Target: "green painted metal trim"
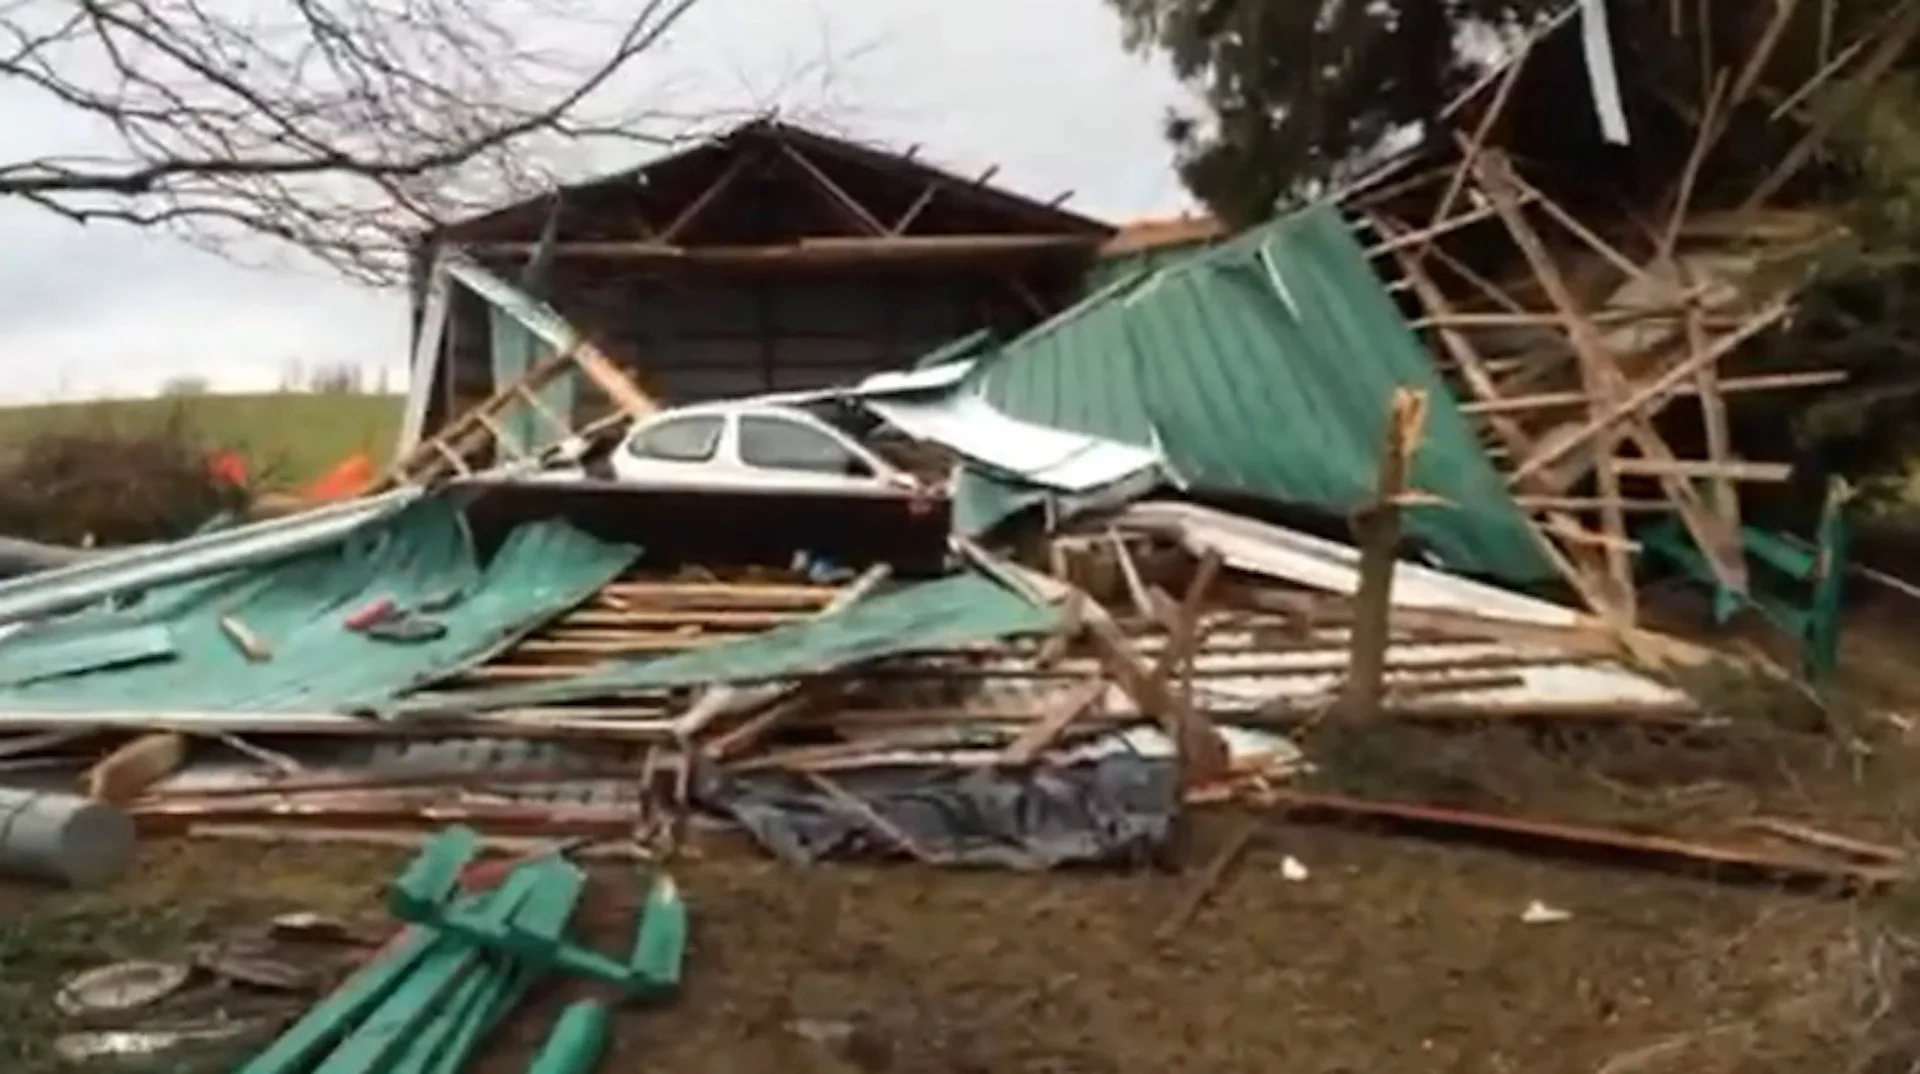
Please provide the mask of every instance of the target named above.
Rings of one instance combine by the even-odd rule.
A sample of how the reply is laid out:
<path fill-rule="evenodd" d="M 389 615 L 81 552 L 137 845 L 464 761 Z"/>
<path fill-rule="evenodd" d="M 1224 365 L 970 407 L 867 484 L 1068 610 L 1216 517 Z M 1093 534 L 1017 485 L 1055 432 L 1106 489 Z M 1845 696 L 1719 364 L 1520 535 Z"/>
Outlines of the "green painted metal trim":
<path fill-rule="evenodd" d="M 1745 609 L 1756 610 L 1798 645 L 1801 673 L 1810 685 L 1820 688 L 1831 682 L 1838 672 L 1845 578 L 1852 544 L 1852 522 L 1844 507 L 1843 487 L 1831 483 L 1813 542 L 1786 533 L 1742 526 L 1739 538 L 1750 569 L 1748 592 L 1743 594 L 1724 586 L 1679 519 L 1674 518 L 1646 528 L 1639 536 L 1647 549 L 1680 569 L 1685 576 L 1710 590 L 1715 620 L 1724 625 Z M 1787 592 L 1782 582 L 1806 591 L 1803 596 Z"/>
<path fill-rule="evenodd" d="M 386 1074 L 413 1041 L 433 1031 L 435 1020 L 473 1012 L 452 1010 L 451 1004 L 460 994 L 462 980 L 482 970 L 484 954 L 465 937 L 451 930 L 435 930 L 439 942 L 398 988 L 318 1066 L 313 1074 Z M 538 895 L 538 878 L 518 869 L 507 877 L 498 890 L 471 912 L 476 929 L 503 929 L 524 903 Z"/>
<path fill-rule="evenodd" d="M 682 981 L 689 934 L 688 910 L 676 884 L 669 876 L 660 876 L 651 887 L 647 899 L 643 902 L 636 930 L 634 948 L 628 965 L 630 988 L 647 995 L 662 995 L 677 989 Z"/>
<path fill-rule="evenodd" d="M 326 999 L 315 1006 L 265 1050 L 238 1069 L 237 1074 L 304 1074 L 351 1032 L 366 1015 L 377 1008 L 441 945 L 441 938 L 429 931 L 418 931 L 387 956 L 359 971 Z"/>
<path fill-rule="evenodd" d="M 560 857 L 547 857 L 519 866 L 509 877 L 510 884 L 527 891 L 508 918 L 493 912 L 492 906 L 477 907 L 450 899 L 449 875 L 457 878 L 477 851 L 476 839 L 468 828 L 449 828 L 425 846 L 394 887 L 388 903 L 396 915 L 538 973 L 557 971 L 637 992 L 660 993 L 678 986 L 687 933 L 685 909 L 670 880 L 658 883 L 639 909 L 634 953 L 628 961 L 565 940 L 566 929 L 587 881 L 583 869 Z"/>
<path fill-rule="evenodd" d="M 452 826 L 442 830 L 426 843 L 389 888 L 387 899 L 389 911 L 400 920 L 412 920 L 438 910 L 455 896 L 463 869 L 480 851 L 480 838 L 477 832 L 465 826 Z"/>
<path fill-rule="evenodd" d="M 605 1005 L 592 1001 L 582 1001 L 571 1005 L 563 1011 L 550 1034 L 528 1069 L 528 1074 L 588 1074 L 599 1066 L 610 1038 L 610 1013 Z"/>
<path fill-rule="evenodd" d="M 444 1004 L 444 1010 L 404 1043 L 399 1055 L 381 1074 L 429 1074 L 446 1066 L 461 1052 L 461 1042 L 469 1039 L 476 1024 L 483 1026 L 497 1006 L 501 994 L 512 982 L 514 975 L 509 967 L 499 961 L 476 957 L 454 986 L 454 991 Z"/>

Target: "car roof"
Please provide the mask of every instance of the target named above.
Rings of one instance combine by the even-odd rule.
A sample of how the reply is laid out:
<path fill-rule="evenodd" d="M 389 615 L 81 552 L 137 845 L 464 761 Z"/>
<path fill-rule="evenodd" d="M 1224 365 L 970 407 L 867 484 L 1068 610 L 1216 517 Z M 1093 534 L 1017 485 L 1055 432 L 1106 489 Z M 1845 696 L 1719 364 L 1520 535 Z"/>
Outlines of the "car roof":
<path fill-rule="evenodd" d="M 644 419 L 646 424 L 671 418 L 702 416 L 723 416 L 730 413 L 764 415 L 815 420 L 813 415 L 798 407 L 782 404 L 749 400 L 725 400 L 674 407 L 662 410 Z"/>

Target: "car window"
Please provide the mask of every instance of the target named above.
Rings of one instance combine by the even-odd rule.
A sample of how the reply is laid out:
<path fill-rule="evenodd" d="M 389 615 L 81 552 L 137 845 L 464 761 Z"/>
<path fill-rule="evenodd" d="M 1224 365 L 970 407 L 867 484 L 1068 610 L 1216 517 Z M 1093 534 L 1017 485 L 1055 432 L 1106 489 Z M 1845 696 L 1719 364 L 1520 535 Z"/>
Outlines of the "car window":
<path fill-rule="evenodd" d="M 801 423 L 776 417 L 748 415 L 741 418 L 739 448 L 742 461 L 756 467 L 853 476 L 871 476 L 873 470 L 866 462 L 829 435 Z"/>
<path fill-rule="evenodd" d="M 627 450 L 634 456 L 679 462 L 702 462 L 713 458 L 720 436 L 723 419 L 715 414 L 666 420 L 642 430 L 631 441 Z"/>

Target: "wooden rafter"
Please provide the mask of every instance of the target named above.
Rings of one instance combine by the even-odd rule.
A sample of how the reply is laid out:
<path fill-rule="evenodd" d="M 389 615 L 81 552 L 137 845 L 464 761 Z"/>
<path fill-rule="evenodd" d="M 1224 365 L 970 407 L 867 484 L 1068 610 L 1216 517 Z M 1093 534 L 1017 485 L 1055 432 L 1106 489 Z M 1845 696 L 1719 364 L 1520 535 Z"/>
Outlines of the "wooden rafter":
<path fill-rule="evenodd" d="M 687 228 L 720 198 L 740 177 L 747 167 L 748 159 L 745 154 L 734 158 L 702 193 L 680 211 L 657 236 L 657 241 L 662 244 L 671 244 L 677 241 Z"/>
<path fill-rule="evenodd" d="M 1490 153 L 1475 157 L 1472 165 L 1498 214 L 1563 318 L 1579 360 L 1584 387 L 1596 406 L 1611 402 L 1618 380 L 1616 363 L 1561 275 L 1550 253 L 1526 222 L 1515 194 L 1517 185 L 1503 155 Z M 1635 586 L 1617 475 L 1603 465 L 1598 474 L 1600 492 L 1609 603 L 1629 621 L 1635 618 Z M 1618 442 L 1603 430 L 1600 452 L 1610 457 Z"/>
<path fill-rule="evenodd" d="M 1834 39 L 1833 0 L 1769 0 L 1740 15 L 1738 51 L 1722 14 L 1692 0 L 1670 0 L 1679 31 L 1703 45 L 1684 91 L 1654 88 L 1691 126 L 1691 144 L 1632 145 L 1627 152 L 1662 155 L 1663 181 L 1644 202 L 1606 207 L 1597 199 L 1559 201 L 1551 167 L 1523 173 L 1532 134 L 1503 146 L 1502 112 L 1518 108 L 1528 90 L 1521 69 L 1542 53 L 1525 47 L 1471 88 L 1472 110 L 1443 119 L 1445 155 L 1411 153 L 1345 184 L 1335 200 L 1371 223 L 1379 240 L 1368 249 L 1393 293 L 1418 310 L 1408 321 L 1430 341 L 1439 367 L 1552 562 L 1595 610 L 1614 620 L 1633 616 L 1633 542 L 1626 516 L 1674 513 L 1722 586 L 1738 592 L 1748 584 L 1740 498 L 1742 485 L 1788 479 L 1790 466 L 1739 457 L 1727 408 L 1739 393 L 1812 389 L 1845 381 L 1841 370 L 1743 373 L 1720 367 L 1746 343 L 1782 322 L 1792 307 L 1793 282 L 1760 271 L 1755 245 L 1804 247 L 1835 226 L 1817 207 L 1777 209 L 1769 205 L 1819 153 L 1831 127 L 1920 35 L 1920 0 L 1891 0 L 1860 40 Z M 1716 161 L 1740 123 L 1770 111 L 1775 122 L 1790 115 L 1802 134 L 1747 196 L 1715 176 Z M 1787 39 L 1818 22 L 1822 41 L 1804 85 L 1777 84 Z M 1681 458 L 1659 422 L 1680 399 L 1697 408 L 1704 442 Z"/>
<path fill-rule="evenodd" d="M 889 229 L 866 207 L 823 171 L 798 148 L 782 140 L 780 147 L 782 154 L 803 172 L 836 209 L 841 212 L 861 230 L 870 236 L 881 237 L 897 234 Z"/>
<path fill-rule="evenodd" d="M 1857 114 L 1867 91 L 1884 78 L 1920 31 L 1920 2 L 1908 0 L 1897 7 L 1898 14 L 1876 47 L 1839 92 L 1840 99 L 1817 111 L 1805 133 L 1783 157 L 1772 172 L 1757 185 L 1742 205 L 1745 210 L 1755 209 L 1772 199 L 1811 161 L 1828 136 L 1843 118 Z"/>
<path fill-rule="evenodd" d="M 931 203 L 943 184 L 938 179 L 929 181 L 913 203 L 902 214 L 889 229 L 890 234 L 896 236 L 904 235 Z"/>

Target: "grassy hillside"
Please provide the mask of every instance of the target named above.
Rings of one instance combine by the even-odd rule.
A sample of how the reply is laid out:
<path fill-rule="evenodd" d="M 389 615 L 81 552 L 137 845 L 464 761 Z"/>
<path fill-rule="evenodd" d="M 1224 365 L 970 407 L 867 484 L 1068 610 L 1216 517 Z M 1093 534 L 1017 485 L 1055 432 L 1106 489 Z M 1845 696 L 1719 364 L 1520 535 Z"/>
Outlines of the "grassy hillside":
<path fill-rule="evenodd" d="M 254 395 L 202 395 L 0 408 L 0 449 L 25 442 L 42 433 L 83 430 L 152 433 L 172 423 L 208 447 L 238 451 L 248 459 L 256 478 L 272 485 L 294 484 L 314 478 L 354 452 L 367 451 L 378 462 L 384 461 L 397 434 L 402 397 L 335 393 L 283 393 Z"/>

